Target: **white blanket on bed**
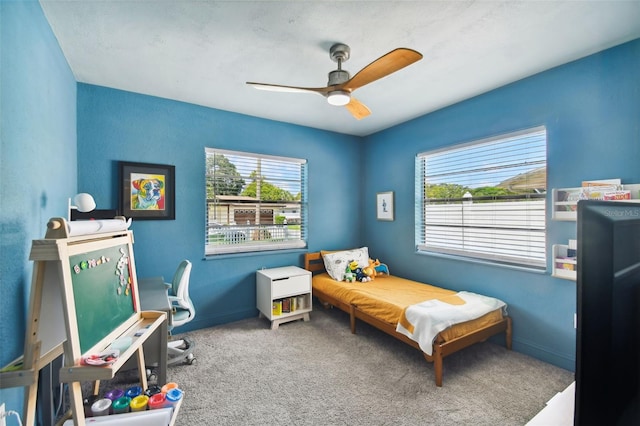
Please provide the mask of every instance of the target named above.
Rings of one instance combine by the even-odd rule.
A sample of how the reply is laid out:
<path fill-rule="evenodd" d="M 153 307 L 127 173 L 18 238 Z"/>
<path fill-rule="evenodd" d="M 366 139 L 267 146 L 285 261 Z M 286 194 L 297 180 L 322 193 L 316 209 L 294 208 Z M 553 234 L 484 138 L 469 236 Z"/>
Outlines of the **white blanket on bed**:
<path fill-rule="evenodd" d="M 405 312 L 405 317 L 413 327 L 413 333 L 407 329 L 398 321 L 396 331 L 402 333 L 418 343 L 423 352 L 432 355 L 433 342 L 438 333 L 455 324 L 476 319 L 501 307 L 506 315 L 506 304 L 498 299 L 469 292 L 460 292 L 456 294 L 467 303 L 460 305 L 452 305 L 435 299 L 422 302 L 408 307 Z"/>

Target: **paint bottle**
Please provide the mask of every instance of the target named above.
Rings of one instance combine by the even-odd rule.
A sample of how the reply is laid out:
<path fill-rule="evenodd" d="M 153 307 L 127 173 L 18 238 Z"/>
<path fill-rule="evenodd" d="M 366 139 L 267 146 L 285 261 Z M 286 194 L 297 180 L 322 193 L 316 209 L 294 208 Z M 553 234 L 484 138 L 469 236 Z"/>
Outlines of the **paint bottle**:
<path fill-rule="evenodd" d="M 131 398 L 127 396 L 124 396 L 114 401 L 113 402 L 112 406 L 114 415 L 115 414 L 119 414 L 126 413 L 129 411 L 130 407 Z"/>
<path fill-rule="evenodd" d="M 145 395 L 139 395 L 131 400 L 130 405 L 130 409 L 132 412 L 143 411 L 147 409 L 148 401 L 149 401 L 149 397 Z"/>
<path fill-rule="evenodd" d="M 152 385 L 143 393 L 149 397 L 155 394 L 163 392 L 160 386 L 156 385 Z"/>
<path fill-rule="evenodd" d="M 177 383 L 173 382 L 170 382 L 161 387 L 161 391 L 164 395 L 165 394 L 170 390 L 178 387 Z"/>
<path fill-rule="evenodd" d="M 166 396 L 162 393 L 159 393 L 152 395 L 149 399 L 148 403 L 149 409 L 156 409 L 163 408 L 165 407 L 167 403 L 165 397 Z"/>
<path fill-rule="evenodd" d="M 105 398 L 109 399 L 112 401 L 114 401 L 124 396 L 124 391 L 121 389 L 113 389 L 105 393 Z"/>
<path fill-rule="evenodd" d="M 108 415 L 112 404 L 111 400 L 107 398 L 102 398 L 93 403 L 91 407 L 92 415 L 95 416 L 104 416 Z"/>
<path fill-rule="evenodd" d="M 183 392 L 181 389 L 177 388 L 172 388 L 166 393 L 165 397 L 167 402 L 167 406 L 170 407 L 174 407 L 179 403 L 183 396 Z"/>
<path fill-rule="evenodd" d="M 126 396 L 132 399 L 137 396 L 142 394 L 142 387 L 138 386 L 134 386 L 129 388 L 125 391 L 125 396 Z"/>

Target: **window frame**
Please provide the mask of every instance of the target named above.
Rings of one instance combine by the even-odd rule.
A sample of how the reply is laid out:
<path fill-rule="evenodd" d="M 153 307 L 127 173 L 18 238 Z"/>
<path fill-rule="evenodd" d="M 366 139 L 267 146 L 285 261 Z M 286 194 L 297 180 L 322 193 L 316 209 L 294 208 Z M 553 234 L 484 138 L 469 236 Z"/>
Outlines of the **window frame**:
<path fill-rule="evenodd" d="M 237 254 L 296 249 L 303 249 L 307 247 L 308 211 L 308 163 L 306 159 L 215 148 L 205 147 L 205 256 L 209 257 L 230 254 Z M 291 168 L 295 173 L 295 168 L 299 166 L 296 177 L 288 177 L 274 180 L 280 182 L 286 180 L 290 186 L 299 185 L 299 201 L 270 201 L 260 198 L 237 195 L 229 197 L 222 194 L 213 198 L 208 198 L 213 177 L 209 169 L 209 158 L 215 155 L 237 158 L 239 163 L 256 161 L 261 164 L 265 163 L 269 165 L 266 171 L 260 168 L 261 175 L 275 170 L 274 165 L 281 164 L 281 170 Z M 288 208 L 287 204 L 296 205 L 299 212 L 299 224 L 289 224 L 285 217 L 281 224 L 276 223 L 276 209 L 280 208 L 279 212 L 283 212 Z M 230 220 L 232 211 L 234 219 L 237 211 L 241 211 L 243 207 L 247 211 L 252 210 L 254 215 L 259 216 L 250 224 L 238 224 Z M 236 177 L 243 180 L 242 192 L 251 181 L 252 173 L 246 174 L 241 173 Z M 223 224 L 217 215 L 219 207 L 226 205 L 228 212 Z M 265 216 L 272 216 L 273 223 L 263 223 L 263 212 Z M 264 181 L 281 189 L 267 176 Z"/>
<path fill-rule="evenodd" d="M 547 233 L 547 194 L 548 133 L 545 125 L 417 153 L 415 161 L 415 247 L 417 253 L 447 257 L 542 272 L 546 271 Z M 427 198 L 426 186 L 437 182 L 438 178 L 429 178 L 426 170 L 428 159 L 440 155 L 465 154 L 465 150 L 478 149 L 494 145 L 503 148 L 510 142 L 520 141 L 518 147 L 522 150 L 528 137 L 536 140 L 536 151 L 529 154 L 535 161 L 518 163 L 503 169 L 532 166 L 528 173 L 544 167 L 544 192 L 518 195 L 494 195 L 468 198 L 469 192 L 458 198 Z M 513 208 L 511 215 L 518 218 L 523 217 L 521 225 L 516 219 L 511 225 L 505 225 L 506 219 L 497 219 L 496 213 L 503 212 Z M 452 170 L 466 161 L 461 159 L 447 166 Z M 471 169 L 454 169 L 459 174 L 463 175 Z M 435 207 L 439 202 L 442 206 L 439 213 Z M 507 249 L 511 243 L 515 248 L 512 252 Z M 430 208 L 432 213 L 429 220 L 427 215 Z M 540 156 L 545 157 L 540 167 Z M 480 248 L 481 243 L 492 242 Z M 472 225 L 468 225 L 470 219 L 474 221 Z M 427 238 L 430 231 L 433 238 Z M 434 219 L 438 213 L 442 215 Z"/>

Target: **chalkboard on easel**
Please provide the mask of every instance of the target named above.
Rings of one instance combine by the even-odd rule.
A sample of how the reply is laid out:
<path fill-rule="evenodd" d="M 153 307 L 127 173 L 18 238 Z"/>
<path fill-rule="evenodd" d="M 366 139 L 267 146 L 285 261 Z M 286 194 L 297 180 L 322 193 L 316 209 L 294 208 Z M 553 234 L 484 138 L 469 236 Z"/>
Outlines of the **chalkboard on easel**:
<path fill-rule="evenodd" d="M 135 314 L 129 248 L 128 244 L 123 244 L 89 252 L 77 254 L 69 257 L 78 331 L 81 351 L 83 354 Z"/>
<path fill-rule="evenodd" d="M 0 388 L 25 387 L 24 424 L 35 425 L 39 370 L 64 352 L 64 366 L 59 373 L 60 380 L 69 384 L 70 406 L 76 426 L 84 425 L 83 391 L 80 382 L 94 381 L 95 392 L 99 380 L 110 380 L 133 356 L 137 359 L 141 386 L 146 389 L 147 383 L 143 345 L 149 344 L 158 352 L 159 378 L 160 384 L 166 381 L 167 338 L 168 333 L 166 313 L 151 311 L 140 311 L 133 248 L 133 233 L 127 230 L 130 223 L 123 218 L 101 221 L 85 221 L 69 224 L 62 218 L 52 218 L 47 225 L 45 239 L 33 240 L 29 257 L 34 263 L 30 296 L 24 355 L 16 359 L 0 372 Z M 84 365 L 83 355 L 104 351 L 117 339 L 136 335 L 132 342 L 113 363 L 99 368 Z M 150 338 L 155 335 L 160 336 L 152 342 Z"/>

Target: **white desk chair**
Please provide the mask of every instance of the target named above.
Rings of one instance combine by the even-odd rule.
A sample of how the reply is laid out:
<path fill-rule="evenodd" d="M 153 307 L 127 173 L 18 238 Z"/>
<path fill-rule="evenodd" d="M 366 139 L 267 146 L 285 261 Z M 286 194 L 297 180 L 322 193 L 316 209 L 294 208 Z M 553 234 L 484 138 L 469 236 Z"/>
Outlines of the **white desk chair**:
<path fill-rule="evenodd" d="M 195 308 L 189 296 L 189 286 L 192 263 L 187 260 L 183 260 L 179 265 L 174 275 L 172 282 L 166 284 L 169 288 L 169 300 L 172 306 L 171 319 L 169 327 L 170 335 L 174 328 L 185 324 L 191 321 L 195 316 Z M 170 340 L 168 346 L 169 364 L 181 362 L 186 362 L 191 365 L 195 360 L 193 353 L 195 343 L 188 339 L 184 338 L 177 340 Z"/>

